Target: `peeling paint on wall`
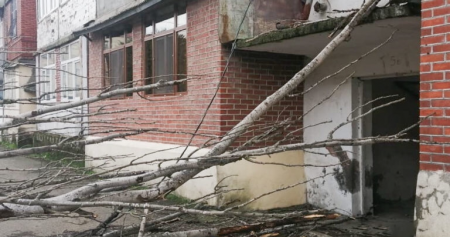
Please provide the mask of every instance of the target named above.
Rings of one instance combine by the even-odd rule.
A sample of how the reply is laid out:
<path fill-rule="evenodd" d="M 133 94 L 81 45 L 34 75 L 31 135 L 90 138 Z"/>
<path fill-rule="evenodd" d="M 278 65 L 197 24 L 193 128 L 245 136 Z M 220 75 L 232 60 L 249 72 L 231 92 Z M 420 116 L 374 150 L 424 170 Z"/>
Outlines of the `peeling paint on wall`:
<path fill-rule="evenodd" d="M 37 36 L 38 45 L 38 49 L 41 49 L 70 36 L 74 30 L 82 28 L 87 23 L 95 19 L 96 15 L 96 0 L 69 0 L 48 15 L 43 18 L 38 20 L 37 30 L 38 32 Z"/>
<path fill-rule="evenodd" d="M 450 173 L 441 171 L 429 172 L 431 171 L 420 171 L 418 177 L 416 196 L 416 201 L 415 220 L 417 229 L 416 236 L 419 237 L 424 237 L 447 236 L 450 231 L 450 206 Z"/>

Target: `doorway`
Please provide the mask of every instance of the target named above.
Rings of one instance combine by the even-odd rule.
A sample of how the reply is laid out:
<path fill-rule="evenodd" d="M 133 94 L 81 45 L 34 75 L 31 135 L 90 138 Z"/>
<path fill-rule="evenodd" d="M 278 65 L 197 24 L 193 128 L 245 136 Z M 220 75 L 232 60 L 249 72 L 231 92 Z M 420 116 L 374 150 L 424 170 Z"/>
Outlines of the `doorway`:
<path fill-rule="evenodd" d="M 370 187 L 364 195 L 368 206 L 370 205 L 369 211 L 391 228 L 393 236 L 414 236 L 415 232 L 414 221 L 414 212 L 416 185 L 420 159 L 419 144 L 415 143 L 378 143 L 364 149 L 362 159 L 366 166 L 370 168 L 370 173 L 366 171 L 365 182 L 366 187 Z M 363 81 L 363 101 L 367 102 L 379 98 L 396 95 L 396 97 L 381 99 L 372 103 L 364 111 L 377 107 L 397 99 L 404 98 L 402 101 L 377 110 L 363 120 L 364 136 L 374 136 L 393 135 L 418 122 L 419 118 L 419 76 L 410 76 L 367 80 Z M 417 126 L 407 131 L 404 138 L 419 139 L 419 127 Z"/>

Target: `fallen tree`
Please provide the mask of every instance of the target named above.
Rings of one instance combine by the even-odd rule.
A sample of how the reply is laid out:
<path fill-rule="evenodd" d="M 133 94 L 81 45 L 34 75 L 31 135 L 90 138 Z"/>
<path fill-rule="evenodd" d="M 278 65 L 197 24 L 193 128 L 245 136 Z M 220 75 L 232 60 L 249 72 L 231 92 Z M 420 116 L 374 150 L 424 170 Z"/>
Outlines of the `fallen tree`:
<path fill-rule="evenodd" d="M 109 232 L 103 231 L 119 217 L 124 208 L 142 211 L 142 223 L 138 226 L 125 227 L 125 232 L 131 234 L 139 233 L 140 236 L 227 236 L 231 234 L 257 232 L 263 234 L 290 228 L 311 228 L 315 226 L 327 225 L 342 221 L 337 215 L 319 210 L 302 212 L 292 212 L 281 214 L 235 211 L 265 196 L 300 185 L 304 185 L 308 180 L 282 187 L 224 210 L 203 210 L 178 206 L 167 206 L 149 203 L 163 198 L 197 175 L 202 171 L 215 166 L 223 166 L 242 160 L 252 161 L 251 157 L 274 154 L 292 150 L 306 150 L 314 148 L 328 148 L 330 154 L 339 158 L 341 166 L 350 166 L 350 161 L 343 146 L 359 146 L 378 143 L 405 142 L 419 142 L 405 137 L 407 133 L 414 125 L 394 134 L 383 136 L 346 139 L 336 139 L 332 136 L 340 128 L 364 117 L 376 110 L 403 101 L 396 99 L 375 107 L 366 113 L 343 122 L 330 131 L 326 140 L 310 143 L 298 142 L 285 145 L 282 139 L 273 145 L 255 149 L 243 148 L 229 150 L 232 143 L 251 128 L 270 108 L 292 93 L 304 80 L 326 60 L 336 47 L 349 38 L 353 30 L 376 6 L 379 0 L 369 0 L 354 14 L 348 24 L 329 43 L 318 55 L 284 85 L 263 101 L 216 143 L 210 146 L 207 154 L 199 156 L 194 153 L 185 158 L 179 158 L 144 161 L 137 160 L 123 166 L 87 175 L 77 175 L 70 179 L 60 179 L 66 174 L 72 175 L 78 171 L 66 166 L 51 171 L 51 166 L 46 167 L 48 172 L 31 182 L 20 182 L 16 184 L 8 184 L 0 197 L 0 218 L 6 218 L 57 213 L 77 210 L 88 207 L 115 207 L 111 216 L 88 234 L 107 236 L 119 236 L 117 230 Z M 142 92 L 150 89 L 176 85 L 192 78 L 168 82 L 161 81 L 150 85 L 119 89 L 111 91 L 107 88 L 97 95 L 80 101 L 51 106 L 16 116 L 7 117 L 11 120 L 1 125 L 3 130 L 28 124 L 35 124 L 51 122 L 72 122 L 76 115 L 55 118 L 45 116 L 55 112 L 90 104 L 119 95 Z M 261 223 L 219 228 L 188 230 L 172 233 L 144 233 L 162 223 L 184 214 L 219 216 L 245 216 L 270 218 Z M 0 151 L 0 159 L 33 154 L 62 149 L 74 145 L 87 145 L 150 132 L 169 133 L 177 131 L 165 131 L 158 129 L 137 129 L 111 126 L 108 131 L 115 134 L 91 140 L 84 140 L 80 137 L 72 137 L 52 145 L 4 151 Z M 125 174 L 122 171 L 128 168 L 147 164 L 158 164 L 158 169 Z M 72 190 L 60 195 L 52 197 L 45 196 L 51 191 L 72 184 L 81 184 Z M 166 216 L 149 222 L 146 218 L 149 212 L 162 211 L 171 212 Z M 276 126 L 287 131 L 291 123 L 302 119 L 294 118 L 290 121 L 281 121 Z M 94 128 L 88 135 L 95 135 L 95 124 L 113 122 L 104 120 L 91 120 L 87 123 Z M 325 100 L 329 99 L 354 74 L 350 74 L 343 82 L 339 84 Z M 109 113 L 99 108 L 98 112 L 80 116 L 93 117 Z M 258 141 L 266 141 L 274 137 L 268 132 L 266 136 L 258 137 Z M 218 191 L 195 202 L 197 204 L 212 196 L 219 195 L 223 190 Z M 147 184 L 154 181 L 141 190 L 131 189 L 137 185 Z M 386 43 L 388 39 L 377 47 L 361 57 L 365 57 Z M 343 71 L 342 69 L 320 81 L 329 79 Z M 122 113 L 128 111 L 118 110 L 113 113 Z M 191 136 L 199 136 L 196 130 Z M 325 173 L 321 178 L 333 174 Z M 285 165 L 275 162 L 271 165 Z M 19 101 L 6 101 L 12 103 Z M 304 113 L 308 114 L 315 106 L 311 110 Z"/>

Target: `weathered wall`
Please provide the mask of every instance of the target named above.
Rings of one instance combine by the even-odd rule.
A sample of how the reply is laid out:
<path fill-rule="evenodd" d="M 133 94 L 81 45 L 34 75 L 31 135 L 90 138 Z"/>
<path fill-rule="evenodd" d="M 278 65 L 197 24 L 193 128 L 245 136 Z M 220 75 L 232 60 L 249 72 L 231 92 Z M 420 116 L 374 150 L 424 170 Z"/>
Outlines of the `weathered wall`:
<path fill-rule="evenodd" d="M 251 199 L 274 190 L 292 185 L 299 184 L 292 188 L 269 195 L 249 204 L 246 208 L 264 210 L 275 208 L 285 207 L 303 204 L 306 202 L 306 185 L 300 183 L 305 182 L 305 178 L 304 167 L 295 167 L 295 165 L 304 165 L 303 151 L 290 151 L 268 156 L 256 157 L 254 160 L 258 162 L 269 163 L 282 163 L 287 165 L 291 165 L 294 167 L 288 167 L 276 165 L 264 165 L 241 161 L 225 166 L 221 166 L 217 167 L 217 181 L 224 180 L 219 186 L 225 186 L 224 190 L 237 189 L 244 189 L 241 191 L 235 191 L 221 195 L 218 201 L 218 206 L 226 206 L 227 203 L 234 205 L 248 201 Z"/>
<path fill-rule="evenodd" d="M 243 21 L 244 15 L 250 1 L 248 0 L 220 0 L 219 17 L 219 36 L 221 43 L 232 42 L 236 37 L 237 31 L 242 21 L 241 30 L 238 35 L 238 39 L 246 39 L 254 37 L 269 31 L 277 30 L 276 23 L 281 23 L 282 27 L 287 27 L 304 23 L 323 20 L 337 17 L 347 16 L 352 11 L 346 11 L 338 13 L 332 10 L 345 10 L 358 9 L 363 4 L 363 0 L 352 1 L 344 0 L 331 1 L 323 0 L 313 1 L 312 5 L 318 2 L 327 6 L 326 11 L 318 12 L 314 12 L 314 7 L 302 5 L 300 0 L 263 0 L 253 1 L 246 16 Z M 386 6 L 389 0 L 381 0 L 377 6 Z M 311 8 L 310 12 L 308 17 L 308 11 L 303 9 Z"/>
<path fill-rule="evenodd" d="M 41 19 L 38 19 L 37 32 L 38 49 L 40 49 L 59 42 L 71 35 L 73 31 L 82 28 L 84 24 L 95 19 L 96 15 L 96 0 L 69 0 L 64 3 L 61 3 L 59 7 L 48 15 Z M 108 1 L 114 3 L 117 1 Z"/>
<path fill-rule="evenodd" d="M 107 0 L 98 0 L 96 1 L 97 13 L 97 17 L 102 17 L 108 15 L 115 15 L 118 13 L 122 12 L 127 9 L 131 7 L 139 4 L 145 1 L 143 0 L 113 0 L 115 1 Z"/>
<path fill-rule="evenodd" d="M 304 100 L 304 110 L 307 111 L 328 96 L 344 78 L 355 72 L 354 77 L 371 77 L 375 78 L 413 73 L 418 73 L 419 67 L 419 31 L 415 28 L 419 19 L 415 18 L 401 20 L 413 24 L 402 29 L 402 33 L 397 35 L 395 39 L 365 58 L 359 61 L 339 75 L 327 80 L 305 95 Z M 371 170 L 372 164 L 361 163 L 361 157 L 354 155 L 362 153 L 358 148 L 344 147 L 349 157 L 360 170 L 349 183 L 343 183 L 342 175 L 331 175 L 322 180 L 309 182 L 307 188 L 308 202 L 321 207 L 334 208 L 343 213 L 362 214 L 370 209 L 372 192 L 362 194 L 361 190 L 367 185 L 364 181 L 366 172 Z M 354 79 L 347 82 L 329 99 L 305 116 L 304 124 L 305 128 L 326 121 L 332 121 L 306 130 L 304 136 L 305 142 L 310 142 L 324 140 L 332 129 L 346 120 L 351 111 L 359 105 L 358 98 L 358 80 Z M 369 34 L 362 34 L 373 38 L 357 38 L 364 30 L 371 30 L 370 25 L 368 28 L 362 27 L 353 34 L 351 44 L 344 44 L 335 51 L 305 82 L 305 88 L 308 88 L 324 77 L 336 71 L 385 40 L 385 38 L 376 38 Z M 305 164 L 329 165 L 340 163 L 336 157 L 305 153 Z M 335 173 L 337 168 L 339 173 L 344 174 L 352 171 L 344 170 L 341 166 L 325 168 L 306 167 L 306 178 L 310 179 L 321 176 L 325 173 Z M 346 138 L 357 137 L 360 133 L 358 124 L 349 124 L 336 131 L 334 138 Z M 328 153 L 327 149 L 314 149 L 315 152 Z M 354 187 L 353 191 L 347 187 Z M 365 46 L 358 44 L 362 42 Z"/>
<path fill-rule="evenodd" d="M 101 169 L 115 168 L 129 164 L 133 159 L 140 158 L 135 162 L 150 162 L 157 159 L 175 159 L 180 157 L 185 147 L 174 145 L 159 143 L 145 142 L 125 140 L 116 140 L 93 145 L 89 145 L 85 147 L 85 152 L 88 157 L 93 157 L 100 158 L 109 156 L 114 159 L 95 159 L 97 160 L 86 159 L 86 167 L 97 167 L 101 165 Z M 210 176 L 212 177 L 191 180 L 176 190 L 177 194 L 190 199 L 196 199 L 214 192 L 214 188 L 217 183 L 217 169 L 213 167 L 198 174 L 197 176 Z M 133 166 L 126 169 L 123 171 L 154 170 L 158 170 L 158 163 L 152 163 L 154 164 Z M 204 155 L 209 150 L 201 149 L 192 157 Z M 185 156 L 193 152 L 198 147 L 189 147 Z M 210 205 L 216 205 L 216 198 L 209 199 Z M 175 163 L 175 161 L 166 163 L 161 167 L 164 167 Z M 166 150 L 162 152 L 156 152 L 161 150 Z"/>
<path fill-rule="evenodd" d="M 197 176 L 210 176 L 212 177 L 191 180 L 176 190 L 177 194 L 190 199 L 194 199 L 202 197 L 213 192 L 219 181 L 224 190 L 241 189 L 245 190 L 230 192 L 208 200 L 209 205 L 225 206 L 226 202 L 234 205 L 238 203 L 247 201 L 262 194 L 284 187 L 305 181 L 304 167 L 286 167 L 274 165 L 263 165 L 251 163 L 247 161 L 241 161 L 229 165 L 210 168 L 198 174 Z M 140 158 L 134 162 L 149 162 L 162 159 L 174 159 L 179 158 L 185 147 L 175 145 L 127 140 L 116 140 L 95 145 L 86 146 L 85 151 L 87 156 L 99 158 L 108 156 L 115 159 L 88 159 L 85 165 L 89 167 L 101 167 L 101 169 L 115 168 L 128 165 L 133 159 Z M 302 184 L 292 188 L 270 195 L 252 203 L 246 208 L 264 210 L 273 208 L 284 207 L 302 204 L 306 202 L 306 186 Z M 303 151 L 291 151 L 262 157 L 256 157 L 255 162 L 275 162 L 290 165 L 303 165 Z M 134 166 L 124 169 L 124 171 L 153 170 L 158 169 L 158 162 L 147 165 Z M 201 149 L 191 157 L 197 157 L 207 153 L 208 149 Z M 189 147 L 185 155 L 194 151 L 198 147 Z M 172 161 L 161 166 L 163 167 L 176 163 Z"/>
<path fill-rule="evenodd" d="M 19 99 L 34 98 L 36 94 L 26 92 L 21 87 L 26 84 L 27 84 L 29 79 L 32 74 L 32 68 L 24 66 L 19 66 L 5 70 L 4 78 L 7 88 L 16 88 L 5 93 L 8 94 L 7 99 Z M 16 103 L 14 104 L 10 104 L 0 107 L 1 115 L 16 116 L 22 113 L 30 111 L 36 109 L 36 104 L 20 104 Z M 13 142 L 18 142 L 22 139 L 23 135 L 20 135 L 18 132 L 32 131 L 36 129 L 36 125 L 23 125 L 18 128 L 6 129 L 8 130 L 1 133 L 4 134 L 9 134 L 6 138 Z M 7 122 L 11 120 L 6 118 L 1 118 L 0 122 Z"/>
<path fill-rule="evenodd" d="M 450 173 L 442 171 L 429 171 L 423 170 L 419 172 L 417 185 L 415 219 L 417 226 L 416 237 L 426 237 L 447 236 L 450 230 L 448 217 L 450 214 Z"/>
<path fill-rule="evenodd" d="M 95 19 L 96 15 L 96 0 L 69 0 L 67 1 L 61 1 L 59 7 L 54 10 L 42 18 L 38 20 L 37 30 L 38 34 L 37 41 L 39 51 L 40 50 L 54 49 L 55 53 L 59 53 L 60 47 L 65 47 L 67 43 L 77 40 L 80 42 L 80 56 L 81 70 L 80 77 L 82 77 L 83 87 L 87 89 L 88 63 L 88 41 L 84 36 L 77 39 L 71 37 L 73 31 L 82 28 L 87 23 Z M 37 125 L 38 130 L 45 130 L 65 136 L 73 136 L 78 134 L 81 130 L 82 125 L 78 124 L 56 123 L 42 123 Z M 56 62 L 55 65 L 56 70 L 55 72 L 56 88 L 61 89 L 61 70 L 61 55 L 62 54 L 54 54 Z M 59 111 L 58 113 L 53 113 L 42 117 L 54 117 L 68 115 L 70 111 Z M 86 106 L 82 107 L 71 109 L 71 111 L 82 112 L 82 110 L 86 110 Z M 58 92 L 55 103 L 61 102 L 61 97 Z M 83 98 L 86 98 L 88 93 L 87 91 L 83 91 Z M 39 60 L 40 53 L 35 57 Z M 36 75 L 40 75 L 39 70 L 37 70 Z M 48 105 L 39 105 L 43 107 Z"/>
<path fill-rule="evenodd" d="M 24 66 L 19 66 L 14 69 L 14 73 L 16 73 L 16 80 L 20 89 L 17 90 L 18 93 L 16 98 L 25 99 L 35 98 L 35 93 L 26 92 L 23 88 L 23 87 L 29 83 L 30 77 L 34 76 L 32 71 L 34 70 L 33 68 Z M 29 104 L 23 103 L 25 104 L 19 104 L 19 111 L 20 113 L 24 113 L 36 109 L 36 104 L 31 103 Z"/>
<path fill-rule="evenodd" d="M 242 23 L 238 36 L 239 39 L 251 38 L 267 31 L 276 30 L 276 23 L 285 20 L 300 19 L 302 7 L 301 9 L 300 1 L 296 0 L 280 0 L 276 1 L 270 0 L 263 0 L 255 1 L 250 6 L 246 16 L 245 17 L 245 12 L 249 4 L 250 0 L 242 0 L 238 1 L 232 0 L 220 0 L 219 17 L 219 37 L 221 42 L 224 43 L 229 42 L 235 39 L 237 31 Z"/>

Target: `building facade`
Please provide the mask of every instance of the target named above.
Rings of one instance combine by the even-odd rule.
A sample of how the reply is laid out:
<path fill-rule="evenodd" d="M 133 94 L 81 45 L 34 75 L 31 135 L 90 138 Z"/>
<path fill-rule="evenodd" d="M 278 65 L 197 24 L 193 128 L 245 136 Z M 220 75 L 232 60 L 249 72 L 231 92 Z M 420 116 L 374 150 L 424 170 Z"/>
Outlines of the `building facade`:
<path fill-rule="evenodd" d="M 428 142 L 420 145 L 420 170 L 418 178 L 416 202 L 417 236 L 445 236 L 450 231 L 448 215 L 450 211 L 448 192 L 450 183 L 449 182 L 449 154 L 450 150 L 448 144 L 450 140 L 449 133 L 450 120 L 448 112 L 450 91 L 449 75 L 450 65 L 450 34 L 449 20 L 450 14 L 450 1 L 423 1 L 422 6 L 422 24 L 420 48 L 420 115 L 423 119 L 427 118 L 421 125 L 420 130 L 421 140 Z M 432 144 L 434 142 L 441 144 Z"/>
<path fill-rule="evenodd" d="M 36 50 L 36 6 L 34 2 L 23 0 L 10 0 L 4 2 L 2 20 L 2 49 L 3 49 L 1 66 L 3 70 L 2 80 L 3 90 L 3 100 L 31 99 L 36 96 L 35 89 L 35 76 L 34 72 L 35 62 L 33 55 Z M 15 116 L 21 113 L 27 112 L 37 108 L 33 103 L 6 103 L 2 105 L 1 111 L 2 115 L 9 116 Z M 27 125 L 14 129 L 9 129 L 3 133 L 7 139 L 20 144 L 25 139 L 35 130 L 35 126 L 31 125 Z M 10 118 L 3 118 L 4 121 Z"/>
<path fill-rule="evenodd" d="M 38 93 L 41 105 L 39 106 L 47 106 L 76 101 L 88 97 L 87 86 L 88 60 L 88 41 L 86 37 L 80 36 L 74 37 L 73 32 L 91 21 L 95 19 L 96 11 L 95 0 L 37 0 L 37 30 L 38 34 L 37 41 L 38 53 L 36 56 L 37 67 L 35 72 L 39 79 Z M 81 118 L 77 118 L 78 123 L 42 123 L 37 126 L 38 130 L 42 132 L 58 134 L 64 136 L 72 136 L 77 135 L 84 129 Z M 76 113 L 86 113 L 87 107 L 79 107 L 47 115 L 50 117 L 57 116 L 62 117 Z"/>
<path fill-rule="evenodd" d="M 144 160 L 149 161 L 160 158 L 175 158 L 183 154 L 184 145 L 190 144 L 184 156 L 199 148 L 205 147 L 195 155 L 204 154 L 208 149 L 203 144 L 215 142 L 242 119 L 249 112 L 290 78 L 303 66 L 303 56 L 257 52 L 234 52 L 228 70 L 222 78 L 230 51 L 230 45 L 222 45 L 217 34 L 218 24 L 219 1 L 200 1 L 117 1 L 114 10 L 108 9 L 110 1 L 97 1 L 98 16 L 93 24 L 75 33 L 80 35 L 89 34 L 91 40 L 89 46 L 89 65 L 96 65 L 89 68 L 89 94 L 95 95 L 106 89 L 154 83 L 162 79 L 169 80 L 191 77 L 188 82 L 174 87 L 167 87 L 141 93 L 114 98 L 90 105 L 90 113 L 101 107 L 109 107 L 110 111 L 134 110 L 124 114 L 109 114 L 100 118 L 104 120 L 111 119 L 125 122 L 111 125 L 106 129 L 89 128 L 91 134 L 122 127 L 137 129 L 154 128 L 158 131 L 146 133 L 123 140 L 112 141 L 86 146 L 86 154 L 90 157 L 100 157 L 132 154 L 132 157 L 118 159 L 114 162 L 109 162 L 109 167 L 128 163 L 134 158 L 151 153 L 156 154 L 145 156 Z M 212 177 L 191 181 L 178 190 L 179 194 L 192 198 L 200 197 L 212 192 L 219 181 L 232 174 L 243 174 L 226 180 L 233 187 L 249 183 L 253 183 L 238 195 L 248 198 L 280 186 L 289 181 L 296 182 L 304 178 L 303 169 L 290 173 L 284 168 L 276 168 L 271 171 L 260 169 L 243 161 L 235 166 L 211 168 L 199 175 L 207 175 Z M 264 116 L 264 120 L 240 139 L 235 145 L 242 145 L 246 138 L 251 138 L 260 130 L 291 117 L 302 116 L 302 97 L 285 99 Z M 305 192 L 304 187 L 297 187 L 275 197 L 276 202 L 269 198 L 253 205 L 265 209 L 274 207 L 305 203 L 305 195 L 297 195 Z M 302 164 L 304 155 L 300 152 L 286 152 L 279 158 L 290 164 Z M 218 86 L 217 97 L 212 103 L 203 123 L 193 141 L 189 144 L 192 135 L 198 125 Z M 233 199 L 227 195 L 211 199 L 210 203 L 219 205 Z M 267 172 L 271 174 L 257 181 L 253 178 Z M 136 119 L 137 123 L 125 123 L 128 118 Z M 297 131 L 295 141 L 301 141 L 301 135 Z M 300 127 L 302 122 L 292 125 L 293 129 Z M 92 161 L 91 165 L 95 166 L 100 164 Z M 154 153 L 162 148 L 166 151 Z M 149 166 L 141 166 L 137 169 L 147 168 Z"/>
<path fill-rule="evenodd" d="M 382 213 L 386 204 L 406 206 L 404 215 L 414 216 L 416 236 L 444 236 L 448 231 L 448 150 L 448 81 L 449 2 L 442 0 L 417 1 L 411 0 L 397 4 L 382 0 L 368 21 L 354 29 L 349 43 L 342 44 L 325 63 L 308 78 L 298 91 L 315 86 L 303 96 L 286 98 L 268 112 L 254 130 L 244 135 L 233 146 L 243 145 L 247 139 L 258 134 L 257 130 L 291 117 L 303 117 L 292 128 L 309 127 L 294 137 L 296 141 L 314 142 L 326 139 L 328 132 L 350 117 L 356 117 L 381 106 L 381 100 L 396 95 L 404 99 L 389 108 L 375 112 L 349 123 L 335 132 L 335 138 L 358 138 L 390 134 L 415 124 L 421 118 L 425 119 L 420 126 L 411 128 L 406 136 L 421 143 L 369 145 L 360 147 L 346 147 L 346 156 L 340 156 L 325 149 L 316 149 L 306 153 L 294 152 L 282 153 L 277 159 L 284 163 L 313 165 L 306 168 L 291 169 L 257 168 L 246 163 L 211 168 L 199 175 L 210 177 L 188 182 L 177 192 L 192 199 L 210 193 L 219 181 L 231 175 L 239 175 L 224 182 L 231 187 L 240 187 L 246 190 L 237 194 L 223 195 L 211 200 L 212 204 L 220 205 L 236 198 L 243 200 L 287 184 L 310 180 L 307 184 L 275 197 L 280 205 L 273 205 L 274 199 L 262 199 L 253 208 L 267 208 L 305 203 L 336 210 L 349 215 L 363 215 L 371 212 Z M 203 154 L 209 150 L 206 144 L 216 141 L 262 101 L 287 81 L 330 42 L 329 34 L 337 28 L 343 19 L 335 17 L 348 15 L 347 9 L 359 8 L 363 1 L 279 1 L 258 0 L 247 9 L 250 1 L 217 0 L 161 1 L 115 1 L 97 0 L 91 7 L 97 11 L 91 18 L 84 18 L 67 43 L 86 36 L 80 47 L 90 53 L 86 63 L 91 67 L 81 69 L 89 79 L 82 84 L 89 87 L 89 96 L 97 95 L 103 91 L 189 77 L 188 83 L 114 98 L 91 105 L 89 113 L 105 107 L 109 111 L 129 111 L 125 114 L 109 113 L 100 118 L 107 122 L 104 127 L 89 127 L 89 137 L 102 136 L 119 131 L 123 127 L 155 129 L 153 131 L 125 139 L 86 146 L 86 154 L 91 157 L 134 155 L 106 163 L 110 167 L 125 164 L 137 157 L 144 156 L 144 160 L 179 157 L 200 148 L 197 154 Z M 41 92 L 77 87 L 77 83 L 68 86 L 63 75 L 42 70 L 41 74 L 55 79 Z M 62 68 L 61 58 L 51 59 L 42 54 L 40 68 Z M 46 98 L 52 103 L 77 98 L 76 94 L 69 95 L 62 92 Z M 347 65 L 347 69 L 323 82 L 320 81 Z M 202 125 L 191 143 L 191 138 L 201 120 Z M 237 50 L 233 51 L 231 44 L 237 36 Z M 280 28 L 279 19 L 290 19 Z M 325 172 L 334 174 L 318 180 Z M 131 118 L 137 123 L 120 123 Z M 263 144 L 244 144 L 251 148 Z M 209 111 L 203 120 L 203 112 L 209 107 Z M 307 24 L 296 20 L 310 20 Z M 60 50 L 61 46 L 47 48 Z M 73 62 L 70 54 L 67 63 Z M 90 165 L 99 165 L 93 160 Z M 352 163 L 344 166 L 342 162 Z"/>

